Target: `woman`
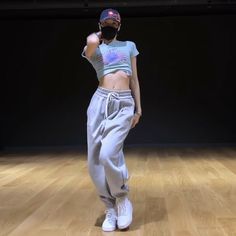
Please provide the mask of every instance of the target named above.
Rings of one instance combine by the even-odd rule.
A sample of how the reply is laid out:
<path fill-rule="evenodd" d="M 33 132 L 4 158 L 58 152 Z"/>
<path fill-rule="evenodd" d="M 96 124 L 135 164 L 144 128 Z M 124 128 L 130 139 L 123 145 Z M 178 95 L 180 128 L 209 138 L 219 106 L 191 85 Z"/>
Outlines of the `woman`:
<path fill-rule="evenodd" d="M 106 217 L 102 225 L 103 231 L 114 231 L 117 225 L 119 229 L 125 229 L 132 223 L 132 204 L 128 197 L 128 187 L 127 183 L 128 177 L 128 171 L 125 162 L 123 151 L 123 143 L 130 129 L 134 127 L 139 121 L 141 114 L 140 91 L 137 73 L 136 57 L 139 53 L 134 42 L 128 41 L 118 41 L 116 38 L 121 25 L 121 21 L 120 14 L 115 9 L 105 9 L 100 16 L 99 27 L 100 31 L 90 34 L 87 38 L 87 44 L 84 48 L 82 55 L 90 62 L 96 71 L 99 83 L 99 85 L 90 102 L 87 112 L 87 133 L 88 155 L 88 166 L 89 172 L 101 199 L 105 203 L 106 209 Z"/>

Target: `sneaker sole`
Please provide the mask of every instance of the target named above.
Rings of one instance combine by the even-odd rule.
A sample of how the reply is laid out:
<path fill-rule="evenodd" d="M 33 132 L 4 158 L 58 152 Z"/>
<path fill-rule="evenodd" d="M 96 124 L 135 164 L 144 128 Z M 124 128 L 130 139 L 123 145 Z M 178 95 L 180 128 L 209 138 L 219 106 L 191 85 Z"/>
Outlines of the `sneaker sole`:
<path fill-rule="evenodd" d="M 131 222 L 130 222 L 127 224 L 123 226 L 118 226 L 119 229 L 125 229 L 129 227 L 132 222 L 132 219 Z"/>
<path fill-rule="evenodd" d="M 105 232 L 109 232 L 114 231 L 116 230 L 116 226 L 115 228 L 103 228 L 101 229 Z"/>
<path fill-rule="evenodd" d="M 129 227 L 132 222 L 132 218 L 130 221 L 130 223 L 129 221 L 126 225 L 120 226 L 118 224 L 118 228 L 121 229 L 125 229 Z"/>

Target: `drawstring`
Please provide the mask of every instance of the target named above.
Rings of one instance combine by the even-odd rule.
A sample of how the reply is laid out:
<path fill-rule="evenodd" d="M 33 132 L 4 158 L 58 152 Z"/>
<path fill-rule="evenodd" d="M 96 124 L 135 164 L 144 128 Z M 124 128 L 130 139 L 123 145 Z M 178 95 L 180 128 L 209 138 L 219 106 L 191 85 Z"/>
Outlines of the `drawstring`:
<path fill-rule="evenodd" d="M 111 102 L 112 97 L 116 99 L 120 98 L 119 97 L 119 94 L 115 92 L 112 92 L 108 93 L 106 101 L 105 112 L 105 118 L 109 117 L 108 116 L 108 107 L 110 100 Z"/>
<path fill-rule="evenodd" d="M 100 87 L 98 87 L 97 91 L 96 89 L 96 93 L 99 97 L 103 97 L 105 101 L 105 110 L 104 119 L 107 119 L 109 115 L 109 104 L 112 99 L 116 99 L 120 101 L 122 101 L 126 99 L 133 99 L 131 94 L 131 90 L 110 90 Z M 117 106 L 117 112 L 119 112 L 120 107 L 118 108 Z M 113 105 L 117 105 L 119 104 L 115 104 Z M 132 102 L 133 104 L 133 101 Z"/>

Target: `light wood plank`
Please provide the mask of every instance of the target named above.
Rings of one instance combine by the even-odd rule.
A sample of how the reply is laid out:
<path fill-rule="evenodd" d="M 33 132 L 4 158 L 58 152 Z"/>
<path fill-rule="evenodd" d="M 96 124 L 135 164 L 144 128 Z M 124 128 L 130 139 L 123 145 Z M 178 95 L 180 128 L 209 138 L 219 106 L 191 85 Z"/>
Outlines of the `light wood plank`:
<path fill-rule="evenodd" d="M 51 235 L 65 236 L 86 235 L 90 236 L 103 235 L 124 235 L 183 236 L 236 236 L 236 149 L 232 148 L 203 149 L 195 148 L 138 148 L 126 148 L 125 153 L 130 175 L 130 195 L 134 208 L 133 222 L 129 229 L 124 232 L 117 230 L 110 233 L 102 232 L 101 225 L 104 218 L 104 207 L 97 195 L 87 170 L 86 153 L 73 152 L 41 153 L 29 155 L 17 154 L 1 154 L 0 159 L 0 236 L 26 236 Z"/>

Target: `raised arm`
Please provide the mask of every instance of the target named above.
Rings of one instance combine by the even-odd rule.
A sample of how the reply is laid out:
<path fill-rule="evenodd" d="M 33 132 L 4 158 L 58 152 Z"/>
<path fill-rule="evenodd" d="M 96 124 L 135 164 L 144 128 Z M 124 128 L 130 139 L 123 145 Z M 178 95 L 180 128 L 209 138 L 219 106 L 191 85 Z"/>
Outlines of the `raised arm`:
<path fill-rule="evenodd" d="M 85 54 L 87 58 L 90 58 L 93 54 L 98 46 L 99 46 L 101 37 L 101 33 L 100 31 L 95 33 L 90 34 L 87 38 L 87 44 L 84 49 Z"/>

